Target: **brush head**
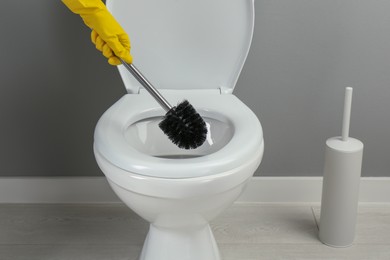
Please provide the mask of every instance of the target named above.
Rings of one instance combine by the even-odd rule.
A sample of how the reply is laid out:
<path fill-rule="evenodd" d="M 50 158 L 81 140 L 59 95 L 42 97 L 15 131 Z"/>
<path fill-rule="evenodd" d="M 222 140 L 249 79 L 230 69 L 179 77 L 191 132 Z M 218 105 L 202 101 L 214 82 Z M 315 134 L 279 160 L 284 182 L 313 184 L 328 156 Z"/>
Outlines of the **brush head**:
<path fill-rule="evenodd" d="M 194 149 L 198 147 L 204 143 L 206 139 L 207 131 L 206 123 L 202 118 L 196 111 L 192 105 L 186 100 L 185 100 L 179 104 L 175 107 L 172 107 L 166 114 L 163 120 L 159 124 L 159 126 L 172 142 L 180 148 L 187 149 Z"/>

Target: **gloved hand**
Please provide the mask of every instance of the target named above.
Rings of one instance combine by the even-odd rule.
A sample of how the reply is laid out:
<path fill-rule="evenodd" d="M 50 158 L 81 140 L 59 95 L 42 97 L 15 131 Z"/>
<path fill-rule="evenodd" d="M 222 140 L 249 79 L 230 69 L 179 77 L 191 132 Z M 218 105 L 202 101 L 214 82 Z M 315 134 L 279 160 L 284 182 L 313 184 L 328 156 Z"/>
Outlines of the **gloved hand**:
<path fill-rule="evenodd" d="M 118 65 L 122 62 L 117 58 L 120 57 L 128 63 L 132 63 L 132 57 L 130 54 L 130 41 L 128 36 L 124 30 L 107 9 L 101 0 L 62 0 L 63 3 L 73 12 L 80 15 L 86 25 L 92 29 L 91 38 L 92 41 L 96 46 L 108 60 L 109 64 L 114 65 Z"/>

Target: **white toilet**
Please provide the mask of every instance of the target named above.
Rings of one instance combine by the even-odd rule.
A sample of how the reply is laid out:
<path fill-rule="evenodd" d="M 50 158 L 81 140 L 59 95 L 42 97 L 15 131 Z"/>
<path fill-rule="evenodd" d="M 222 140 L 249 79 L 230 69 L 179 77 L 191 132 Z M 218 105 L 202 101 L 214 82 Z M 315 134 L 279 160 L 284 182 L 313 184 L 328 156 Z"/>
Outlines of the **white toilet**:
<path fill-rule="evenodd" d="M 125 95 L 104 113 L 96 126 L 94 144 L 95 157 L 113 190 L 126 205 L 151 224 L 139 260 L 214 260 L 221 259 L 209 222 L 236 200 L 261 162 L 264 148 L 262 128 L 255 114 L 232 93 L 248 53 L 253 34 L 254 18 L 254 0 L 106 0 L 107 6 L 131 37 L 134 63 L 171 104 L 175 105 L 185 98 L 191 103 L 206 121 L 208 132 L 206 143 L 194 150 L 178 149 L 157 126 L 165 112 L 159 105 L 123 67 L 118 68 L 129 94 Z M 240 86 L 251 88 L 259 86 Z"/>

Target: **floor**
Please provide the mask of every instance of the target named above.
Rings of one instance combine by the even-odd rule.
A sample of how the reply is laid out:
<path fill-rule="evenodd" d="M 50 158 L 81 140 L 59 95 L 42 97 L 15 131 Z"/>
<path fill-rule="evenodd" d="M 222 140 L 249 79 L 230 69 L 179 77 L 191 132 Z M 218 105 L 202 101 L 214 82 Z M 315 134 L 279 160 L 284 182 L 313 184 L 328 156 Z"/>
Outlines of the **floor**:
<path fill-rule="evenodd" d="M 7 260 L 136 260 L 140 252 L 148 228 L 148 224 L 121 204 L 74 204 L 70 205 L 54 204 L 0 204 L 0 260 Z M 236 203 L 212 222 L 212 227 L 222 255 L 224 260 L 287 259 L 355 259 L 390 259 L 390 206 L 360 206 L 359 211 L 356 238 L 354 245 L 343 249 L 332 248 L 324 245 L 318 240 L 318 229 L 319 207 L 307 205 L 277 205 Z"/>

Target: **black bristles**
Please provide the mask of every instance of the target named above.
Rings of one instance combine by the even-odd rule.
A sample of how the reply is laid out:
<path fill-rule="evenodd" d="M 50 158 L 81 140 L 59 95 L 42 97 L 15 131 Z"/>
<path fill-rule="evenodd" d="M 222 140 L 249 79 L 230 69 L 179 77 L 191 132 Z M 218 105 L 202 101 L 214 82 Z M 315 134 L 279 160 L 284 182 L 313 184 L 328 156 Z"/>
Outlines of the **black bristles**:
<path fill-rule="evenodd" d="M 202 118 L 196 111 L 192 105 L 186 100 L 171 109 L 167 112 L 164 118 L 159 124 L 159 126 L 172 142 L 180 148 L 189 149 L 194 149 L 198 147 L 204 143 L 206 139 L 207 132 L 206 123 Z"/>

